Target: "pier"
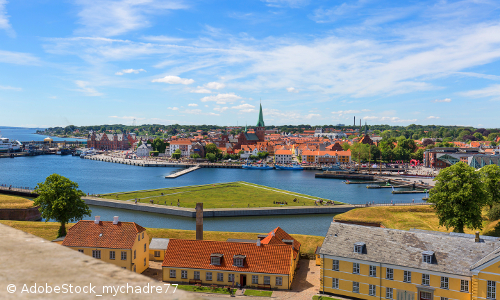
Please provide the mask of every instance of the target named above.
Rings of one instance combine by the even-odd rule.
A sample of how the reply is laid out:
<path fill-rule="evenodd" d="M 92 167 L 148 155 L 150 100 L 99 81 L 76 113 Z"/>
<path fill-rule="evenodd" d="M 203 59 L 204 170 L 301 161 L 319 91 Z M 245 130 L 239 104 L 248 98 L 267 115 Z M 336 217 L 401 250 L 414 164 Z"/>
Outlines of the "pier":
<path fill-rule="evenodd" d="M 200 168 L 200 166 L 198 165 L 191 167 L 187 169 L 182 170 L 169 175 L 165 176 L 165 178 L 170 179 L 174 179 L 178 177 L 188 173 L 196 170 Z"/>

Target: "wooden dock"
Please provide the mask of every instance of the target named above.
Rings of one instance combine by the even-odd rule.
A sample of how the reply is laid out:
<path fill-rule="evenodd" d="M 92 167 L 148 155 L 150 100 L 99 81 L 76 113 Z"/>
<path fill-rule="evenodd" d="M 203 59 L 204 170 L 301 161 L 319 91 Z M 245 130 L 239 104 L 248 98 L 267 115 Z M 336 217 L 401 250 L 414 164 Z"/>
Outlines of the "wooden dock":
<path fill-rule="evenodd" d="M 392 194 L 414 194 L 427 193 L 427 191 L 421 190 L 414 190 L 412 191 L 392 191 Z"/>
<path fill-rule="evenodd" d="M 196 170 L 200 168 L 199 164 L 194 166 L 187 169 L 182 170 L 172 174 L 165 176 L 165 178 L 170 179 L 174 179 L 178 177 L 188 173 Z"/>

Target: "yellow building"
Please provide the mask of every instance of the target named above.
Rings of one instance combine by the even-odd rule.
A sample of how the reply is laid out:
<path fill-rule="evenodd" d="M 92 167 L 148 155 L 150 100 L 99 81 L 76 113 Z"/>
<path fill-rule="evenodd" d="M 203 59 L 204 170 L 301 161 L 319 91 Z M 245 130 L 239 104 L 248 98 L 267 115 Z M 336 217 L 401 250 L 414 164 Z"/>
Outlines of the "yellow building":
<path fill-rule="evenodd" d="M 169 240 L 170 239 L 164 238 L 152 238 L 150 243 L 149 246 L 149 260 L 152 261 L 158 261 L 163 262 L 163 261 L 165 257 L 165 253 L 168 246 Z"/>
<path fill-rule="evenodd" d="M 78 251 L 82 253 L 104 261 L 138 273 L 141 273 L 149 267 L 149 238 L 146 229 L 133 222 L 120 222 L 116 216 L 113 221 L 100 221 L 100 217 L 96 216 L 94 221 L 89 221 L 81 220 L 69 229 L 62 245 Z"/>
<path fill-rule="evenodd" d="M 300 244 L 280 228 L 278 227 L 267 235 L 261 236 L 255 241 L 240 241 L 236 240 L 224 242 L 218 241 L 188 240 L 170 239 L 162 266 L 163 270 L 163 281 L 174 283 L 196 283 L 227 286 L 238 285 L 257 288 L 290 289 L 299 256 Z"/>
<path fill-rule="evenodd" d="M 324 293 L 364 299 L 433 300 L 445 300 L 496 299 L 496 282 L 500 280 L 500 242 L 498 238 L 485 236 L 415 230 L 407 231 L 347 224 L 333 222 L 319 251 L 321 262 L 320 292 Z"/>

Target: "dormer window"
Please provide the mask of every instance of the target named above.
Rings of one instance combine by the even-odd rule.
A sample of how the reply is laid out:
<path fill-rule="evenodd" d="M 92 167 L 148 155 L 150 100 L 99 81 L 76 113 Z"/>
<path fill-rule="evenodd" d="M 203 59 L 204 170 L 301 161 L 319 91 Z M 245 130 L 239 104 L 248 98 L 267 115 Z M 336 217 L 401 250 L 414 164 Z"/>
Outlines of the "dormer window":
<path fill-rule="evenodd" d="M 354 252 L 357 253 L 362 254 L 364 253 L 365 243 L 363 242 L 358 242 L 354 244 Z"/>
<path fill-rule="evenodd" d="M 233 260 L 233 265 L 237 267 L 244 267 L 244 261 L 246 257 L 245 255 L 234 255 Z"/>
<path fill-rule="evenodd" d="M 211 255 L 211 265 L 221 265 L 221 261 L 223 256 L 223 254 L 214 253 L 212 254 Z"/>
<path fill-rule="evenodd" d="M 422 252 L 422 258 L 424 263 L 432 264 L 433 260 L 434 252 L 432 251 L 426 251 Z"/>

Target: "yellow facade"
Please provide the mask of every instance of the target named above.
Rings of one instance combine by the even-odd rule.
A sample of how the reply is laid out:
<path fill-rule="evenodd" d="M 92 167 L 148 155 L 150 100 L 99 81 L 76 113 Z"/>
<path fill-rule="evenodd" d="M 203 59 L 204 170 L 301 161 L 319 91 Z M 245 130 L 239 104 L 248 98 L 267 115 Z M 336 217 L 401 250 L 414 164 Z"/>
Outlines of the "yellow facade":
<path fill-rule="evenodd" d="M 359 260 L 336 258 L 326 255 L 322 255 L 321 260 L 321 274 L 320 291 L 327 293 L 365 299 L 374 299 L 379 298 L 412 300 L 421 299 L 421 296 L 431 296 L 430 300 L 439 300 L 442 298 L 461 300 L 467 300 L 471 299 L 472 293 L 472 277 L 455 275 L 415 269 L 399 266 L 368 262 Z M 411 272 L 411 281 L 405 282 L 404 271 Z M 422 278 L 422 274 L 429 274 L 429 284 L 425 285 Z M 339 265 L 338 272 L 332 269 L 334 260 L 339 260 Z M 386 278 L 388 268 L 393 270 L 393 275 L 392 280 Z M 354 263 L 359 264 L 359 274 L 353 274 Z M 442 277 L 447 278 L 447 288 L 441 287 Z M 467 290 L 461 291 L 463 281 L 467 282 Z M 370 266 L 376 268 L 374 274 L 370 275 Z M 359 283 L 359 292 L 355 292 L 355 283 Z M 392 298 L 390 292 L 387 294 L 387 288 L 392 289 Z M 334 286 L 335 280 L 338 280 L 338 287 Z M 370 296 L 370 285 L 372 285 L 372 293 Z M 500 275 L 496 277 L 500 282 Z M 420 292 L 429 293 L 420 295 Z M 486 299 L 485 295 L 480 298 Z M 446 283 L 446 279 L 442 280 Z"/>
<path fill-rule="evenodd" d="M 97 248 L 81 247 L 67 247 L 80 252 L 86 255 L 93 256 L 94 251 L 100 251 L 100 260 L 105 262 L 114 264 L 122 268 L 139 273 L 144 272 L 149 266 L 149 243 L 148 245 L 149 238 L 146 232 L 143 232 L 138 234 L 132 249 Z M 125 253 L 125 259 L 122 259 L 122 253 Z M 111 253 L 114 252 L 114 259 Z M 144 250 L 144 245 L 146 245 L 146 250 Z M 135 259 L 134 256 L 134 250 L 135 252 Z"/>
<path fill-rule="evenodd" d="M 152 261 L 163 261 L 165 256 L 165 249 L 149 249 L 149 260 Z"/>
<path fill-rule="evenodd" d="M 254 287 L 257 288 L 264 285 L 264 277 L 268 275 L 271 289 L 289 289 L 293 278 L 292 279 L 293 274 L 288 275 L 282 274 L 273 274 L 253 273 L 239 272 L 235 271 L 213 270 L 175 268 L 163 267 L 163 275 L 162 279 L 166 282 L 193 283 L 195 279 L 195 271 L 199 272 L 200 276 L 201 284 L 208 285 L 216 284 L 217 285 L 232 286 L 233 283 L 229 281 L 229 274 L 234 274 L 235 280 L 234 278 L 235 285 L 242 282 L 242 277 L 246 276 L 246 286 Z M 212 280 L 207 280 L 207 272 L 212 272 Z M 258 283 L 252 283 L 252 276 L 257 276 Z M 277 285 L 276 277 L 281 277 L 281 285 Z M 223 281 L 218 280 L 218 273 L 222 273 Z M 182 270 L 187 272 L 186 278 L 182 278 Z M 175 277 L 170 277 L 171 273 L 170 270 L 175 270 Z"/>

